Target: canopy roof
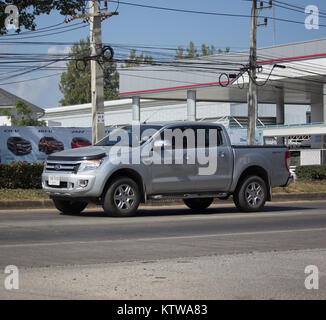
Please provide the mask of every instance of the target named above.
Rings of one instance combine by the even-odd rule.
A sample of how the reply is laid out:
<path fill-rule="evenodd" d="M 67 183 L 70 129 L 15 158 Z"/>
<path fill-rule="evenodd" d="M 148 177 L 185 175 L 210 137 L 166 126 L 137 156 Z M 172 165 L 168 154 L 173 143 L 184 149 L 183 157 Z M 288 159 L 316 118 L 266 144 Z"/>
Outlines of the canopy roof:
<path fill-rule="evenodd" d="M 145 66 L 125 69 L 120 72 L 120 98 L 138 96 L 145 99 L 186 100 L 188 90 L 197 90 L 197 101 L 206 101 L 240 103 L 247 103 L 248 73 L 242 69 L 248 67 L 249 51 L 242 51 L 225 54 L 220 54 L 194 59 L 184 59 L 180 60 L 155 62 L 155 66 Z M 257 51 L 259 71 L 257 81 L 259 85 L 258 90 L 258 103 L 276 103 L 280 96 L 284 97 L 284 104 L 309 104 L 321 100 L 323 96 L 323 85 L 326 74 L 326 38 L 316 40 L 289 44 L 259 49 Z M 233 74 L 237 78 L 232 78 Z"/>

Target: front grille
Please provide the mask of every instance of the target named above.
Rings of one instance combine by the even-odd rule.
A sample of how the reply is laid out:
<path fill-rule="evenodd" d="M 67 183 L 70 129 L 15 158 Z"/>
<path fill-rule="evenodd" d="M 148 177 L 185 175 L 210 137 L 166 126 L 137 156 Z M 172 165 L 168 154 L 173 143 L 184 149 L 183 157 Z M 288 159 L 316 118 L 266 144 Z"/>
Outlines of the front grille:
<path fill-rule="evenodd" d="M 48 161 L 46 164 L 46 171 L 49 172 L 58 172 L 73 173 L 77 173 L 80 163 L 78 162 L 61 162 L 63 161 L 57 162 L 52 162 Z"/>

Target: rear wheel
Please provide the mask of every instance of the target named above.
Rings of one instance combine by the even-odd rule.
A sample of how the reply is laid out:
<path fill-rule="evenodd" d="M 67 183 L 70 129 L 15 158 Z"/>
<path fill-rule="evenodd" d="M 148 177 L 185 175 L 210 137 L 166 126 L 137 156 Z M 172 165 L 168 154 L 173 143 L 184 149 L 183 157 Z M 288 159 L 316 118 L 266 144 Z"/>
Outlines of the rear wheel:
<path fill-rule="evenodd" d="M 138 208 L 141 198 L 140 191 L 139 187 L 135 181 L 127 177 L 120 177 L 113 180 L 106 192 L 104 197 L 103 206 L 104 212 L 109 216 L 124 217 L 133 216 L 136 212 Z"/>
<path fill-rule="evenodd" d="M 262 210 L 266 201 L 267 197 L 267 190 L 265 181 L 261 178 L 257 176 L 252 176 L 244 179 L 242 183 L 238 186 L 233 196 L 234 202 L 237 208 L 242 211 L 247 212 L 257 212 Z"/>
<path fill-rule="evenodd" d="M 54 204 L 57 209 L 61 212 L 67 214 L 78 214 L 84 210 L 88 204 L 88 203 L 83 201 L 67 200 L 57 199 L 53 199 Z"/>
<path fill-rule="evenodd" d="M 183 200 L 186 206 L 187 206 L 191 209 L 198 209 L 196 210 L 204 209 L 208 208 L 212 203 L 214 199 L 215 198 L 195 198 L 193 199 L 185 199 Z"/>

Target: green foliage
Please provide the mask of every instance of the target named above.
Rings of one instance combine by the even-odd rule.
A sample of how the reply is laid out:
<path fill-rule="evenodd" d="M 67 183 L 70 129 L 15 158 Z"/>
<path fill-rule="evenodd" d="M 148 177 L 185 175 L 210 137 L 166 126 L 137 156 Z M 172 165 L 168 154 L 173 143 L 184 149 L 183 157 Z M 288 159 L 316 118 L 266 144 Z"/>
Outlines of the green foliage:
<path fill-rule="evenodd" d="M 122 68 L 127 68 L 140 66 L 142 64 L 151 64 L 153 60 L 152 56 L 147 55 L 145 56 L 144 57 L 143 53 L 139 55 L 136 55 L 136 50 L 134 49 L 133 48 L 130 52 L 128 57 L 124 64 L 121 65 Z"/>
<path fill-rule="evenodd" d="M 43 169 L 43 164 L 37 163 L 31 163 L 17 162 L 19 163 L 6 164 L 0 163 L 0 188 L 13 189 L 18 189 L 16 188 L 25 189 L 41 189 L 41 177 Z"/>
<path fill-rule="evenodd" d="M 46 122 L 42 120 L 41 122 L 33 117 L 33 111 L 31 107 L 23 100 L 22 99 L 18 99 L 15 104 L 16 110 L 16 114 L 14 114 L 11 110 L 7 109 L 3 110 L 2 113 L 5 117 L 6 116 L 11 119 L 11 122 L 13 126 L 46 126 Z"/>
<path fill-rule="evenodd" d="M 197 54 L 197 50 L 195 46 L 193 41 L 190 41 L 189 45 L 190 46 L 186 49 L 187 53 L 185 57 L 186 58 L 192 58 L 198 56 Z"/>
<path fill-rule="evenodd" d="M 213 45 L 209 46 L 205 44 L 201 44 L 201 51 L 199 54 L 193 41 L 190 41 L 188 48 L 184 49 L 182 46 L 178 46 L 177 50 L 176 51 L 175 59 L 186 59 L 204 56 L 207 56 L 212 55 L 217 53 L 221 54 L 224 51 L 221 49 L 216 50 L 215 46 Z M 229 53 L 230 51 L 230 47 L 227 47 L 224 52 L 225 53 Z"/>
<path fill-rule="evenodd" d="M 56 10 L 62 15 L 70 15 L 73 10 L 79 11 L 86 7 L 87 2 L 83 0 L 21 0 L 6 0 L 4 1 L 0 1 L 0 34 L 6 34 L 7 30 L 5 27 L 5 19 L 8 17 L 5 13 L 5 8 L 10 4 L 16 5 L 19 11 L 19 20 L 20 28 L 15 32 L 19 33 L 22 27 L 29 30 L 35 30 L 36 26 L 35 21 L 36 16 L 43 14 L 50 14 L 51 11 Z"/>
<path fill-rule="evenodd" d="M 205 56 L 212 55 L 216 52 L 216 49 L 214 45 L 211 45 L 210 47 L 205 44 L 202 44 L 201 49 L 202 53 L 201 56 Z"/>
<path fill-rule="evenodd" d="M 61 80 L 58 87 L 64 96 L 60 101 L 62 106 L 82 104 L 91 102 L 91 73 L 90 62 L 89 60 L 84 63 L 83 59 L 91 57 L 90 42 L 89 37 L 85 40 L 81 40 L 73 45 L 71 52 L 72 60 L 67 65 L 67 71 L 61 75 Z M 104 99 L 109 100 L 118 99 L 119 75 L 117 71 L 117 65 L 111 61 L 109 62 L 104 62 L 102 65 L 104 72 Z M 76 66 L 76 58 L 78 61 Z"/>
<path fill-rule="evenodd" d="M 178 46 L 178 50 L 177 48 L 176 53 L 175 59 L 182 59 L 184 56 L 184 48 L 182 46 Z"/>
<path fill-rule="evenodd" d="M 296 167 L 296 173 L 298 180 L 326 180 L 326 165 L 311 165 L 309 166 L 300 166 Z"/>

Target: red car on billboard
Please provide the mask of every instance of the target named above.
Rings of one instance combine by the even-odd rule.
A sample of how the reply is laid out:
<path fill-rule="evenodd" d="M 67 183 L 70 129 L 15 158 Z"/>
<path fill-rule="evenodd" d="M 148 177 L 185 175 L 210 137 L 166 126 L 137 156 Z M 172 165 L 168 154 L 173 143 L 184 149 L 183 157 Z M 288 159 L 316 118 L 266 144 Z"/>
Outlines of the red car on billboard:
<path fill-rule="evenodd" d="M 74 137 L 71 142 L 71 148 L 78 148 L 83 147 L 90 146 L 92 145 L 90 141 L 85 138 L 81 137 Z"/>
<path fill-rule="evenodd" d="M 47 154 L 51 154 L 51 153 L 60 151 L 64 150 L 64 146 L 62 142 L 52 137 L 48 137 L 44 136 L 46 137 L 42 137 L 39 142 L 39 151 Z"/>

